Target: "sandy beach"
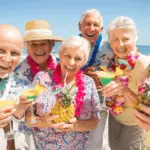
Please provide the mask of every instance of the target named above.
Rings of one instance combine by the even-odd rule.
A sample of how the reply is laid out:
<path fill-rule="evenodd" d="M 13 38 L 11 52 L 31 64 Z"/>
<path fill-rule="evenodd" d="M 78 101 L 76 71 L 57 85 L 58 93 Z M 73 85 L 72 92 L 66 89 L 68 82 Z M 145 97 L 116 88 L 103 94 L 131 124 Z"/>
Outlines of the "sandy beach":
<path fill-rule="evenodd" d="M 21 135 L 15 139 L 16 149 L 17 150 L 28 150 L 26 148 L 27 146 L 25 142 L 24 143 L 25 139 L 25 138 L 23 134 L 19 134 Z M 103 137 L 104 137 L 103 150 L 110 150 L 109 146 L 108 145 L 108 125 L 107 123 L 105 130 Z M 2 129 L 0 129 L 0 145 L 0 150 L 6 150 L 6 141 L 3 136 L 1 136 L 2 135 L 4 134 Z M 17 129 L 17 124 L 15 124 L 14 127 L 14 129 Z M 94 149 L 92 150 L 96 150 L 98 149 Z"/>

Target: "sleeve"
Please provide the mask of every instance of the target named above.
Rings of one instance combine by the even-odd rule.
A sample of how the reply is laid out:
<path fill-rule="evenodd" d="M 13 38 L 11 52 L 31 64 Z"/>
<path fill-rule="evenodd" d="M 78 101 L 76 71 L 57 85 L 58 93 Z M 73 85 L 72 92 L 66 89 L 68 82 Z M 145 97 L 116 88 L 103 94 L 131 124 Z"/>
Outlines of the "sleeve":
<path fill-rule="evenodd" d="M 98 99 L 100 99 L 97 91 L 96 86 L 93 80 L 92 81 L 92 89 L 91 87 L 92 91 L 92 97 L 91 95 L 92 103 L 92 111 L 93 109 L 92 115 L 93 117 L 98 119 L 99 121 L 100 117 L 100 100 Z"/>

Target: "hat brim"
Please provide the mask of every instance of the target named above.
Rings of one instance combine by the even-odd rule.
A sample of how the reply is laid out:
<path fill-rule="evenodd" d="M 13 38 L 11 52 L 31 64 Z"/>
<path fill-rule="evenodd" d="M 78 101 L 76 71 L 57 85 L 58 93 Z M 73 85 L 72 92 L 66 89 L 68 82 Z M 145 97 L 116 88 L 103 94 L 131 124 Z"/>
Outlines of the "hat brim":
<path fill-rule="evenodd" d="M 64 40 L 60 37 L 56 36 L 42 35 L 39 35 L 35 34 L 37 35 L 33 34 L 29 34 L 31 35 L 27 35 L 24 37 L 24 41 L 28 41 L 39 40 L 53 40 L 57 42 L 61 42 Z"/>

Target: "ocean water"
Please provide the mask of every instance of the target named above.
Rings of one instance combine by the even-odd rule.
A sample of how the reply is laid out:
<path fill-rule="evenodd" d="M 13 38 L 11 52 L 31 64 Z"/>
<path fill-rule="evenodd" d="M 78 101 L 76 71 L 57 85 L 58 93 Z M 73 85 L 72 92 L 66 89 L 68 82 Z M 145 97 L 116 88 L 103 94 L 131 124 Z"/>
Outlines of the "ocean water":
<path fill-rule="evenodd" d="M 137 50 L 138 48 L 139 52 L 145 55 L 150 55 L 150 46 L 142 46 L 144 45 L 140 46 L 142 45 L 137 45 Z"/>
<path fill-rule="evenodd" d="M 150 46 L 138 45 L 137 46 L 137 50 L 138 48 L 139 52 L 145 55 L 150 55 Z M 53 54 L 57 54 L 59 46 L 60 46 L 60 43 L 59 43 L 55 45 L 52 52 Z M 27 50 L 23 49 L 22 57 L 21 60 L 23 60 L 26 56 L 26 51 Z"/>

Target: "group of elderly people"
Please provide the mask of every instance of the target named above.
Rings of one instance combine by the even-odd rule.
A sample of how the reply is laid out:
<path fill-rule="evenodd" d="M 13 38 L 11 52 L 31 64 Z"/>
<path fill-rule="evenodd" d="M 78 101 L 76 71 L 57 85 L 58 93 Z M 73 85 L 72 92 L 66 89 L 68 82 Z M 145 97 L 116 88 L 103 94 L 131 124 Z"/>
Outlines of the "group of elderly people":
<path fill-rule="evenodd" d="M 29 149 L 44 150 L 101 150 L 103 146 L 103 134 L 105 127 L 108 116 L 108 136 L 109 145 L 111 150 L 135 150 L 148 149 L 150 146 L 150 137 L 148 137 L 150 128 L 150 106 L 142 104 L 138 105 L 142 111 L 135 109 L 134 105 L 138 97 L 138 89 L 144 80 L 149 78 L 150 70 L 150 58 L 142 54 L 136 49 L 137 32 L 135 22 L 130 18 L 121 16 L 112 20 L 108 26 L 107 32 L 109 41 L 105 41 L 102 35 L 103 25 L 103 20 L 101 15 L 97 9 L 90 9 L 83 13 L 79 22 L 79 28 L 80 34 L 75 36 L 70 37 L 65 40 L 59 37 L 53 36 L 47 21 L 43 20 L 34 20 L 26 23 L 26 30 L 24 40 L 18 30 L 14 26 L 0 24 L 0 99 L 13 99 L 19 96 L 19 102 L 16 107 L 10 106 L 0 109 L 0 126 L 5 132 L 9 131 L 9 124 L 10 120 L 17 121 L 19 126 L 18 130 L 24 134 Z M 52 107 L 48 104 L 52 103 L 52 96 L 57 99 L 56 95 L 50 94 L 56 92 L 56 87 L 65 88 L 73 83 L 75 84 L 74 94 L 72 97 L 72 102 L 75 106 L 75 116 L 68 121 L 56 123 L 55 120 L 60 116 L 51 114 Z M 107 85 L 103 87 L 96 73 L 97 70 L 101 70 L 101 66 L 105 66 L 109 70 L 114 71 L 118 68 L 122 69 L 124 74 L 117 77 Z M 101 110 L 101 104 L 105 97 L 115 101 L 120 96 L 124 98 L 123 112 L 117 115 L 110 113 L 106 110 Z M 29 88 L 36 83 L 41 83 L 47 90 L 39 95 L 34 103 L 28 100 L 26 96 L 22 95 L 22 89 Z M 27 57 L 19 64 L 23 42 L 27 52 Z M 56 42 L 62 42 L 58 50 L 58 57 L 51 54 L 53 48 Z M 7 150 L 15 150 L 14 139 L 7 141 Z M 126 61 L 129 65 L 120 64 L 118 60 Z M 36 121 L 31 123 L 33 112 Z M 146 145 L 143 141 L 145 137 L 148 141 Z M 34 111 L 29 108 L 34 104 Z"/>

